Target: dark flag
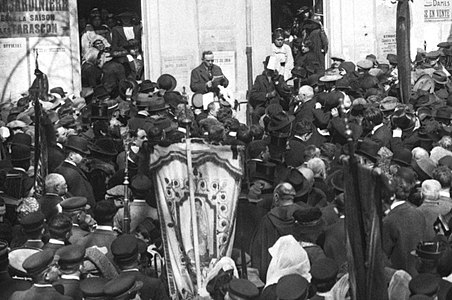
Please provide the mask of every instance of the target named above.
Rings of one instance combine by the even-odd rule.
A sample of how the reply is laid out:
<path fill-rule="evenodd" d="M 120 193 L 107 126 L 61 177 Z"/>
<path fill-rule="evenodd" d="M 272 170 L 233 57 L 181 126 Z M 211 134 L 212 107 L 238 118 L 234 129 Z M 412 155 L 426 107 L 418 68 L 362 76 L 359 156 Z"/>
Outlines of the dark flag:
<path fill-rule="evenodd" d="M 382 203 L 381 196 L 382 186 L 381 173 L 371 167 L 359 164 L 354 156 L 344 160 L 345 196 L 345 218 L 347 237 L 347 253 L 349 265 L 350 281 L 350 291 L 353 299 L 368 300 L 372 299 L 379 300 L 388 299 L 387 290 L 384 274 L 383 256 L 381 234 Z"/>
<path fill-rule="evenodd" d="M 48 94 L 48 80 L 46 75 L 39 69 L 38 60 L 38 52 L 36 52 L 36 62 L 35 60 L 36 67 L 34 73 L 36 77 L 32 85 L 29 90 L 30 97 L 34 104 L 34 110 L 35 116 L 34 120 L 35 124 L 35 149 L 34 158 L 35 180 L 35 196 L 40 197 L 44 192 L 44 188 L 45 178 L 48 172 L 48 157 L 46 135 L 44 131 L 43 119 L 46 115 L 39 101 L 40 99 L 45 100 Z"/>

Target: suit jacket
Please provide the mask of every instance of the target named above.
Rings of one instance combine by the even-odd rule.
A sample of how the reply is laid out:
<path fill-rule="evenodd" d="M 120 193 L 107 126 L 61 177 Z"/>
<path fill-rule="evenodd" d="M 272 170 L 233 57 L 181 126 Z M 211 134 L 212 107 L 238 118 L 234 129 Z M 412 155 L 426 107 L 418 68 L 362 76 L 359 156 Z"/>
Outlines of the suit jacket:
<path fill-rule="evenodd" d="M 70 297 L 75 300 L 81 300 L 83 296 L 83 295 L 80 289 L 80 280 L 72 279 L 65 279 L 61 278 L 52 284 L 54 287 L 59 286 L 63 287 L 64 293 L 63 295 Z"/>
<path fill-rule="evenodd" d="M 368 137 L 370 138 L 374 141 L 379 143 L 382 148 L 384 146 L 389 148 L 389 145 L 392 138 L 392 134 L 391 130 L 388 126 L 384 125 L 383 125 L 374 132 L 374 134 L 372 134 L 370 133 Z"/>
<path fill-rule="evenodd" d="M 296 109 L 295 107 L 297 106 L 293 105 L 292 105 L 289 112 L 292 113 L 295 117 L 294 123 L 297 123 L 303 120 L 305 120 L 311 122 L 314 120 L 313 111 L 315 108 L 316 101 L 312 99 L 308 101 L 303 103 L 300 103 Z"/>
<path fill-rule="evenodd" d="M 436 236 L 433 226 L 434 223 L 437 219 L 439 215 L 444 215 L 448 213 L 451 209 L 444 209 L 439 200 L 436 201 L 424 200 L 421 206 L 415 208 L 420 211 L 424 215 L 426 223 L 426 237 L 425 237 L 427 241 L 433 240 Z"/>
<path fill-rule="evenodd" d="M 166 286 L 161 280 L 156 278 L 152 278 L 138 271 L 134 270 L 128 271 L 122 271 L 122 273 L 130 273 L 135 275 L 137 281 L 143 282 L 143 286 L 140 291 L 141 293 L 140 295 L 142 300 L 168 300 L 169 298 L 166 290 Z"/>
<path fill-rule="evenodd" d="M 46 219 L 48 220 L 52 217 L 54 212 L 57 211 L 56 205 L 63 201 L 62 197 L 61 197 L 57 195 L 49 194 L 45 194 L 39 199 L 38 200 L 39 203 L 42 211 Z"/>
<path fill-rule="evenodd" d="M 24 280 L 12 279 L 7 271 L 6 272 L 0 273 L 0 299 L 7 299 L 16 291 L 23 291 L 28 289 L 31 287 L 31 283 L 28 281 Z"/>
<path fill-rule="evenodd" d="M 190 86 L 191 90 L 195 93 L 199 93 L 204 94 L 210 92 L 211 90 L 207 88 L 206 83 L 212 79 L 209 78 L 209 74 L 207 69 L 203 63 L 191 71 Z M 212 76 L 219 76 L 223 75 L 225 81 L 224 86 L 227 87 L 229 83 L 228 79 L 224 75 L 220 67 L 216 65 L 212 65 Z"/>
<path fill-rule="evenodd" d="M 44 300 L 42 299 L 49 300 L 72 300 L 72 298 L 58 293 L 56 289 L 50 285 L 48 286 L 38 287 L 34 285 L 27 290 L 14 292 L 9 299 L 12 300 Z"/>
<path fill-rule="evenodd" d="M 88 198 L 88 203 L 92 208 L 96 204 L 95 199 L 92 187 L 86 176 L 82 170 L 76 166 L 75 166 L 65 161 L 54 171 L 57 173 L 62 174 L 65 179 L 68 186 L 68 193 L 74 196 L 80 196 Z"/>
<path fill-rule="evenodd" d="M 103 85 L 108 92 L 113 98 L 119 96 L 119 91 L 118 89 L 120 80 L 126 79 L 126 74 L 124 66 L 120 63 L 114 60 L 111 60 L 103 65 L 102 70 L 103 75 L 101 81 Z"/>
<path fill-rule="evenodd" d="M 108 257 L 112 263 L 113 261 L 113 256 L 111 252 L 111 245 L 114 239 L 115 240 L 117 236 L 116 232 L 107 230 L 97 229 L 90 233 L 82 239 L 78 243 L 86 248 L 96 246 L 101 249 L 101 253 L 102 252 Z"/>
<path fill-rule="evenodd" d="M 275 90 L 276 88 L 273 81 L 269 80 L 266 74 L 264 73 L 256 77 L 252 88 L 249 95 L 249 101 L 251 105 L 254 109 L 261 107 L 265 108 L 267 105 L 267 100 L 271 100 L 266 98 L 266 94 L 271 92 Z M 279 103 L 279 98 L 280 98 L 278 94 L 276 94 L 275 98 L 276 103 Z"/>
<path fill-rule="evenodd" d="M 56 168 L 63 162 L 65 158 L 65 154 L 63 150 L 63 149 L 56 145 L 53 145 L 48 147 L 48 157 L 52 159 L 48 159 L 48 171 L 49 173 L 53 173 Z"/>
<path fill-rule="evenodd" d="M 338 222 L 327 227 L 325 231 L 324 243 L 323 248 L 326 256 L 334 260 L 339 268 L 343 263 L 347 261 L 346 255 L 346 251 L 345 244 L 346 246 L 345 225 L 345 219 L 343 218 L 338 220 Z"/>
<path fill-rule="evenodd" d="M 70 238 L 69 237 L 69 242 L 72 244 L 76 244 L 80 241 L 90 233 L 89 231 L 86 231 L 80 228 L 77 224 L 73 224 L 72 229 L 72 234 Z"/>
<path fill-rule="evenodd" d="M 415 267 L 416 259 L 409 253 L 418 246 L 416 245 L 421 241 L 425 240 L 425 233 L 426 223 L 423 214 L 411 204 L 406 202 L 399 205 L 389 212 L 389 213 L 383 220 L 383 227 L 382 238 L 383 242 L 382 246 L 391 263 L 390 267 L 396 269 L 403 269 L 413 276 L 417 274 Z"/>
<path fill-rule="evenodd" d="M 121 26 L 116 26 L 111 29 L 112 41 L 111 46 L 113 50 L 123 50 L 125 46 L 129 45 L 128 44 L 128 40 L 124 32 L 124 28 Z M 135 39 L 141 42 L 142 31 L 142 27 L 138 25 L 134 25 L 133 28 Z"/>

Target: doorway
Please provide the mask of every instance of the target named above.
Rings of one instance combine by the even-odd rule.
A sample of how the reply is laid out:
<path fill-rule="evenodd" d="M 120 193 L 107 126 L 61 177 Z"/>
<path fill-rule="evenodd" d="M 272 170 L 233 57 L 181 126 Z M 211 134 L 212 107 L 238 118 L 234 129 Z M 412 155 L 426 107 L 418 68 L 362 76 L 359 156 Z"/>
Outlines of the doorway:
<path fill-rule="evenodd" d="M 272 32 L 277 28 L 290 29 L 294 24 L 297 15 L 297 11 L 304 6 L 305 6 L 312 10 L 316 18 L 318 18 L 323 24 L 323 0 L 271 0 L 271 14 Z"/>

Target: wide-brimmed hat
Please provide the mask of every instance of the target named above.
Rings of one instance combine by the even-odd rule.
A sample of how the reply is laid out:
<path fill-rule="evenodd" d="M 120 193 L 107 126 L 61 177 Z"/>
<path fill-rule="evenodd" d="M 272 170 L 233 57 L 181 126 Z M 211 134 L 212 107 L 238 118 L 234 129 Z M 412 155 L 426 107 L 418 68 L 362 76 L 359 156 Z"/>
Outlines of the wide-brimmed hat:
<path fill-rule="evenodd" d="M 151 101 L 152 94 L 146 93 L 138 93 L 136 103 L 136 107 L 140 109 L 141 108 L 146 108 L 150 105 Z"/>
<path fill-rule="evenodd" d="M 369 159 L 375 163 L 378 159 L 379 158 L 378 153 L 379 149 L 381 148 L 379 143 L 376 142 L 370 139 L 367 138 L 363 140 L 358 142 L 356 153 L 360 155 L 364 156 Z"/>
<path fill-rule="evenodd" d="M 154 92 L 155 88 L 157 87 L 157 83 L 153 82 L 150 80 L 144 80 L 139 86 L 139 92 L 142 93 L 147 93 Z"/>
<path fill-rule="evenodd" d="M 323 76 L 319 78 L 319 81 L 324 82 L 333 82 L 338 80 L 342 78 L 343 77 L 339 72 L 338 70 L 329 70 L 328 72 L 327 70 Z"/>
<path fill-rule="evenodd" d="M 428 74 L 424 74 L 418 78 L 415 83 L 412 89 L 413 92 L 417 92 L 419 90 L 432 93 L 434 92 L 435 84 L 435 82 L 432 77 Z"/>
<path fill-rule="evenodd" d="M 411 251 L 411 254 L 420 258 L 433 260 L 438 259 L 440 258 L 445 249 L 441 242 L 433 241 L 421 241 L 423 242 L 419 242 L 415 249 Z"/>
<path fill-rule="evenodd" d="M 288 126 L 292 123 L 295 118 L 295 116 L 291 115 L 289 115 L 283 111 L 272 116 L 268 125 L 268 130 L 271 131 L 277 131 L 282 129 Z"/>
<path fill-rule="evenodd" d="M 95 143 L 94 144 L 90 144 L 88 147 L 92 153 L 95 153 L 100 154 L 106 156 L 116 156 L 118 153 L 115 144 L 113 140 L 109 138 L 102 138 L 100 139 L 96 139 Z"/>
<path fill-rule="evenodd" d="M 296 197 L 300 197 L 304 195 L 309 192 L 311 188 L 311 184 L 298 169 L 294 168 L 289 168 L 289 172 L 287 173 L 287 177 L 285 181 L 290 183 L 294 188 L 296 192 L 295 198 Z"/>
<path fill-rule="evenodd" d="M 428 157 L 425 157 L 418 160 L 412 160 L 412 164 L 411 165 L 414 170 L 418 176 L 420 180 L 424 180 L 433 178 L 433 170 L 436 168 L 436 164 L 433 160 Z"/>
<path fill-rule="evenodd" d="M 386 58 L 390 64 L 397 65 L 398 63 L 398 58 L 396 54 L 390 54 L 392 53 L 388 54 Z"/>
<path fill-rule="evenodd" d="M 334 53 L 331 57 L 332 60 L 341 61 L 341 62 L 345 61 L 344 55 L 341 53 Z"/>
<path fill-rule="evenodd" d="M 88 146 L 89 141 L 82 137 L 74 135 L 70 135 L 72 136 L 69 136 L 64 146 L 67 149 L 83 154 L 88 155 L 90 152 Z"/>
<path fill-rule="evenodd" d="M 169 108 L 170 106 L 165 102 L 164 98 L 160 96 L 155 95 L 150 98 L 150 101 L 148 105 L 148 111 L 153 112 L 161 111 Z"/>
<path fill-rule="evenodd" d="M 157 85 L 159 89 L 163 89 L 167 91 L 173 91 L 177 85 L 177 81 L 176 81 L 175 77 L 169 74 L 162 74 L 157 80 Z"/>
<path fill-rule="evenodd" d="M 447 74 L 443 71 L 441 70 L 437 70 L 433 72 L 432 77 L 435 82 L 439 84 L 447 84 L 449 81 Z"/>
<path fill-rule="evenodd" d="M 384 98 L 381 101 L 379 106 L 380 110 L 384 112 L 391 111 L 395 110 L 395 109 L 399 104 L 399 102 L 397 98 L 392 96 L 388 96 Z"/>

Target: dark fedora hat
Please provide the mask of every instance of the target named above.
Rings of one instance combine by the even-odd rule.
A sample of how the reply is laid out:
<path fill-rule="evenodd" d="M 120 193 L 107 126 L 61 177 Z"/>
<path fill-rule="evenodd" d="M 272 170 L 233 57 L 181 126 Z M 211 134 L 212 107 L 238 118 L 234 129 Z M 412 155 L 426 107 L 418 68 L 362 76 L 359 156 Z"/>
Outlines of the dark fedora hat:
<path fill-rule="evenodd" d="M 96 140 L 94 144 L 90 144 L 88 147 L 92 153 L 95 153 L 106 156 L 116 156 L 118 153 L 115 144 L 113 140 L 109 138 L 101 138 Z"/>
<path fill-rule="evenodd" d="M 410 150 L 406 148 L 401 148 L 396 151 L 395 150 L 392 158 L 392 162 L 394 162 L 394 163 L 404 167 L 410 167 L 411 165 L 412 158 L 412 154 Z"/>
<path fill-rule="evenodd" d="M 150 80 L 144 80 L 139 86 L 139 92 L 142 93 L 147 93 L 154 92 L 155 88 L 157 87 L 157 83 L 153 82 Z"/>
<path fill-rule="evenodd" d="M 411 127 L 414 126 L 415 120 L 415 116 L 411 113 L 409 112 L 405 109 L 399 109 L 395 110 L 391 117 L 391 122 L 394 126 L 399 128 L 403 130 Z"/>
<path fill-rule="evenodd" d="M 99 85 L 95 87 L 94 86 L 94 91 L 93 98 L 98 98 L 96 99 L 102 100 L 108 98 L 110 95 L 107 90 L 103 85 Z"/>
<path fill-rule="evenodd" d="M 291 115 L 289 115 L 283 111 L 282 111 L 272 116 L 268 125 L 268 130 L 271 131 L 277 131 L 282 129 L 286 127 L 292 123 L 295 118 L 295 116 Z"/>
<path fill-rule="evenodd" d="M 125 100 L 126 99 L 126 95 L 125 94 L 127 90 L 127 89 L 131 88 L 132 90 L 132 98 L 136 97 L 136 95 L 140 87 L 139 86 L 137 81 L 133 79 L 129 78 L 124 78 L 126 79 L 121 80 L 118 85 L 119 85 L 119 94 L 121 98 L 121 99 Z"/>
<path fill-rule="evenodd" d="M 188 104 L 179 92 L 171 91 L 173 92 L 165 92 L 165 95 L 164 93 L 163 97 L 165 101 L 172 109 L 176 109 L 179 104 Z"/>
<path fill-rule="evenodd" d="M 146 93 L 140 93 L 142 92 L 138 93 L 136 101 L 136 107 L 140 109 L 141 108 L 146 108 L 150 106 L 152 94 Z"/>
<path fill-rule="evenodd" d="M 87 155 L 90 153 L 88 146 L 89 141 L 82 137 L 74 135 L 70 135 L 72 136 L 69 136 L 64 146 L 66 149 Z"/>
<path fill-rule="evenodd" d="M 440 258 L 445 249 L 441 242 L 435 241 L 423 241 L 418 243 L 417 248 L 413 250 L 412 249 L 411 254 L 420 258 L 433 260 L 438 259 Z"/>
<path fill-rule="evenodd" d="M 356 153 L 365 157 L 369 159 L 373 162 L 377 162 L 378 158 L 378 152 L 380 148 L 380 144 L 370 139 L 366 138 L 364 140 L 358 141 L 358 143 Z"/>
<path fill-rule="evenodd" d="M 167 91 L 173 91 L 175 88 L 177 84 L 175 77 L 169 74 L 162 74 L 157 80 L 157 85 L 159 89 L 163 89 Z"/>
<path fill-rule="evenodd" d="M 413 160 L 411 165 L 414 170 L 418 176 L 420 180 L 432 179 L 433 175 L 433 171 L 436 167 L 436 165 L 434 161 L 428 157 L 425 157 L 418 160 Z"/>
<path fill-rule="evenodd" d="M 62 87 L 57 87 L 50 89 L 49 93 L 54 93 L 59 94 L 63 99 L 67 93 L 67 91 L 66 93 Z"/>
<path fill-rule="evenodd" d="M 161 111 L 169 108 L 170 106 L 166 103 L 164 98 L 160 96 L 155 95 L 151 97 L 150 96 L 150 101 L 148 105 L 148 111 L 153 112 Z"/>
<path fill-rule="evenodd" d="M 15 162 L 28 160 L 31 158 L 31 148 L 24 145 L 17 144 L 11 146 L 11 161 Z"/>
<path fill-rule="evenodd" d="M 93 103 L 91 106 L 91 120 L 108 120 L 108 108 L 107 104 L 103 103 Z"/>
<path fill-rule="evenodd" d="M 295 198 L 296 197 L 300 197 L 306 194 L 311 189 L 311 185 L 310 183 L 298 169 L 294 168 L 289 168 L 289 172 L 287 174 L 285 181 L 290 183 L 294 188 L 296 192 Z"/>

